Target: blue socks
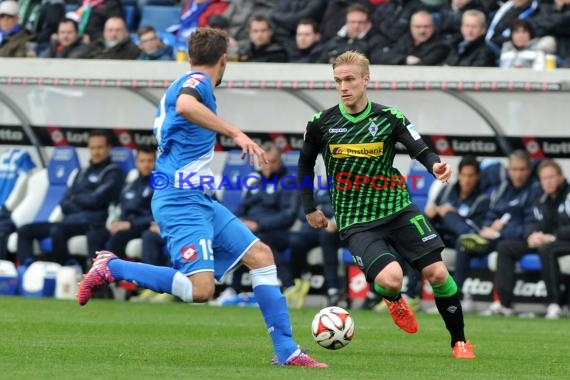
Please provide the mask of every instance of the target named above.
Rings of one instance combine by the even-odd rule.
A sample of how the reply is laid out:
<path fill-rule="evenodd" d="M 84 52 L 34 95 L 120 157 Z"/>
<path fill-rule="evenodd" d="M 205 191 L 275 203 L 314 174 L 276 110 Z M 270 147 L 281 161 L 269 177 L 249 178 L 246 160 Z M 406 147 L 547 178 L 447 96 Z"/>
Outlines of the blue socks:
<path fill-rule="evenodd" d="M 277 277 L 276 265 L 272 265 L 267 267 L 251 270 L 250 273 L 254 294 L 265 321 L 267 327 L 272 339 L 275 351 L 280 363 L 284 363 L 293 356 L 299 350 L 292 337 L 292 330 L 286 298 L 282 295 Z"/>
<path fill-rule="evenodd" d="M 141 287 L 150 289 L 157 292 L 172 293 L 174 276 L 179 272 L 172 268 L 157 266 L 141 263 L 126 261 L 118 259 L 113 259 L 108 262 L 108 267 L 113 277 L 117 280 L 124 280 L 134 282 Z M 191 283 L 188 279 L 182 275 L 187 283 Z"/>

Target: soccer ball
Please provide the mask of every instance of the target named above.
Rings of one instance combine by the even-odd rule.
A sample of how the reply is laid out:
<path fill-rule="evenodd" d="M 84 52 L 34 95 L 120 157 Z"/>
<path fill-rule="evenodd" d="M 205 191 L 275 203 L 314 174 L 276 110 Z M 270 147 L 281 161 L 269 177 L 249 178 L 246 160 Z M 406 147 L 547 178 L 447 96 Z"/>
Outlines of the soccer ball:
<path fill-rule="evenodd" d="M 350 343 L 354 335 L 354 322 L 349 313 L 345 309 L 335 306 L 324 308 L 317 313 L 313 319 L 311 328 L 312 334 L 316 342 L 323 347 L 332 350 L 336 350 L 344 347 Z"/>

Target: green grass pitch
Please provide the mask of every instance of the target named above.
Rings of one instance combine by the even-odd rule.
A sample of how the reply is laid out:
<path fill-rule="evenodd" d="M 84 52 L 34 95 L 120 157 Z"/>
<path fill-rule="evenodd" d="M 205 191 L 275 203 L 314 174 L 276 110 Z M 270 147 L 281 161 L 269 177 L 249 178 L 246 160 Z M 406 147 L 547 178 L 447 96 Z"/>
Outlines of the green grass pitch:
<path fill-rule="evenodd" d="M 439 316 L 417 314 L 420 330 L 416 335 L 409 335 L 397 329 L 388 315 L 367 311 L 352 311 L 356 327 L 353 343 L 338 351 L 328 351 L 316 345 L 310 334 L 310 323 L 317 309 L 292 310 L 292 321 L 296 340 L 317 358 L 330 364 L 327 370 L 270 366 L 272 354 L 270 339 L 257 308 L 217 307 L 182 304 L 135 304 L 126 302 L 95 300 L 82 308 L 72 301 L 0 297 L 0 379 L 285 379 L 289 380 L 350 379 L 570 379 L 570 320 L 548 321 L 541 319 L 466 317 L 466 333 L 478 347 L 476 351 L 478 358 L 474 360 L 457 360 L 452 357 L 447 333 Z"/>

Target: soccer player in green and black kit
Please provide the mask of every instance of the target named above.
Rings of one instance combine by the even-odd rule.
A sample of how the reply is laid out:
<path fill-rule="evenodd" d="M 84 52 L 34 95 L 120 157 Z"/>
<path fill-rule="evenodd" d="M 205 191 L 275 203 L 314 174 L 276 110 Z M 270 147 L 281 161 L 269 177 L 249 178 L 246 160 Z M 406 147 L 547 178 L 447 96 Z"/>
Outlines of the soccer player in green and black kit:
<path fill-rule="evenodd" d="M 401 295 L 403 271 L 391 247 L 422 273 L 432 286 L 437 307 L 451 336 L 452 353 L 457 358 L 475 358 L 474 347 L 465 339 L 463 314 L 456 284 L 442 261 L 441 252 L 444 246 L 439 236 L 419 209 L 411 202 L 404 177 L 393 166 L 397 142 L 403 143 L 411 157 L 418 160 L 440 181 L 447 182 L 451 175 L 451 168 L 426 146 L 415 128 L 399 110 L 368 101 L 366 89 L 370 77 L 368 59 L 360 53 L 349 51 L 338 56 L 333 64 L 334 77 L 340 98 L 338 105 L 314 115 L 307 126 L 299 162 L 299 181 L 305 214 L 309 224 L 315 228 L 325 228 L 328 222 L 322 212 L 315 207 L 312 188 L 315 162 L 319 152 L 323 156 L 328 176 L 332 178 L 331 199 L 341 237 L 346 240 L 355 262 L 363 271 L 376 292 L 385 298 L 394 322 L 407 333 L 415 333 L 418 328 L 416 318 Z"/>

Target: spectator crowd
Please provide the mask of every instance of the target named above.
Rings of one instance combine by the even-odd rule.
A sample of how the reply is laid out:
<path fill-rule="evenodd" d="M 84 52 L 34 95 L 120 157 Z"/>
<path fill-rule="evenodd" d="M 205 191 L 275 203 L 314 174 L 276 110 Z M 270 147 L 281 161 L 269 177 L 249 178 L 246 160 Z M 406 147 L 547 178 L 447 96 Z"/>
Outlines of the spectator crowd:
<path fill-rule="evenodd" d="M 76 3 L 59 0 L 1 0 L 0 5 L 0 57 L 25 57 L 101 59 L 184 60 L 188 36 L 198 27 L 211 27 L 226 30 L 230 41 L 228 55 L 231 61 L 251 62 L 329 63 L 345 50 L 356 50 L 365 54 L 372 64 L 394 65 L 461 66 L 550 69 L 554 67 L 570 67 L 570 0 L 453 0 L 449 2 L 420 0 L 189 0 L 179 3 L 174 0 L 93 0 Z M 179 15 L 173 18 L 156 23 L 143 17 L 146 7 L 154 6 L 179 8 Z"/>

